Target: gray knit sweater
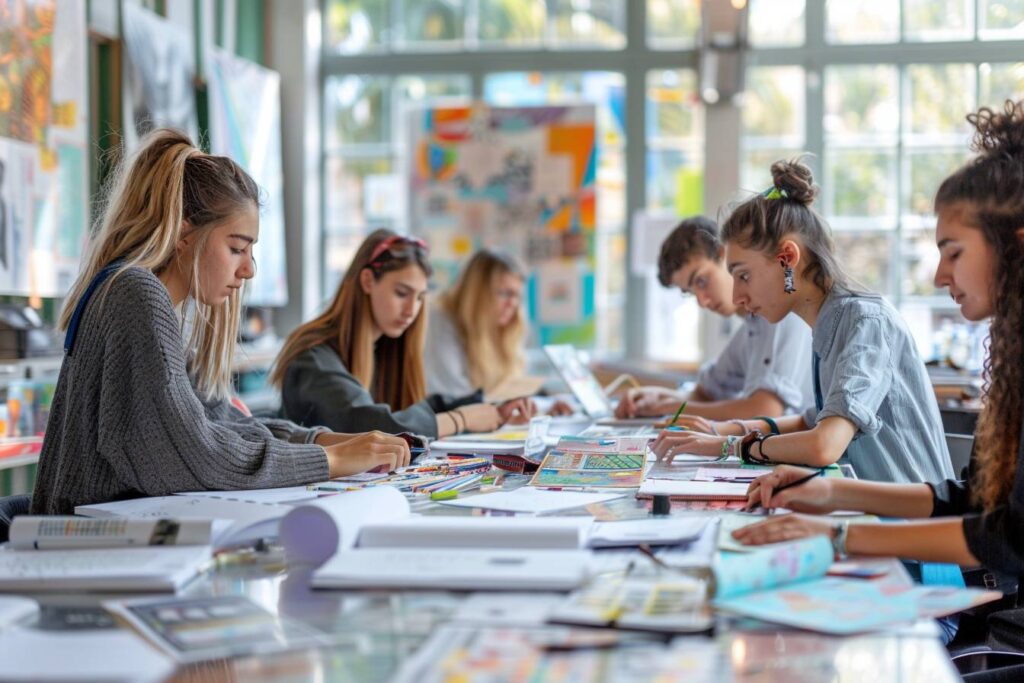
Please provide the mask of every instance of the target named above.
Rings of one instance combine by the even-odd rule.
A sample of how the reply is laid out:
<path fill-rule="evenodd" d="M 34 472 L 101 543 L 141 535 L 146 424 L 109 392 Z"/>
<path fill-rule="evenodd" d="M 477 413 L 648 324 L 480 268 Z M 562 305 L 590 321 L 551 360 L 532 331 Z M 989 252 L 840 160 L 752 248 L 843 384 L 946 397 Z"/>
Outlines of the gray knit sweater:
<path fill-rule="evenodd" d="M 321 429 L 304 429 L 284 420 L 263 420 L 247 417 L 224 400 L 201 402 L 189 379 L 179 323 L 166 288 L 151 271 L 131 267 L 98 289 L 84 309 L 74 346 L 61 368 L 42 449 L 32 504 L 34 514 L 71 514 L 76 505 L 194 490 L 239 489 L 295 485 L 328 479 L 328 464 L 324 450 L 312 442 Z"/>

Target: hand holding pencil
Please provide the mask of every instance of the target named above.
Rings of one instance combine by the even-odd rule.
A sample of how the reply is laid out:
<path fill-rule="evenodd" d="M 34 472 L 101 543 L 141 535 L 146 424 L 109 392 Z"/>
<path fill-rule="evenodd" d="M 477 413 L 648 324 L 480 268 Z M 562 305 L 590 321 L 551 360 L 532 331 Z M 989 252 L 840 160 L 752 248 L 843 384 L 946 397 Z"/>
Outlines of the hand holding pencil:
<path fill-rule="evenodd" d="M 747 511 L 761 507 L 767 510 L 781 507 L 799 512 L 818 514 L 827 514 L 835 509 L 832 503 L 832 485 L 830 480 L 822 476 L 824 470 L 814 470 L 786 465 L 777 467 L 771 472 L 760 477 L 752 482 L 747 493 Z"/>

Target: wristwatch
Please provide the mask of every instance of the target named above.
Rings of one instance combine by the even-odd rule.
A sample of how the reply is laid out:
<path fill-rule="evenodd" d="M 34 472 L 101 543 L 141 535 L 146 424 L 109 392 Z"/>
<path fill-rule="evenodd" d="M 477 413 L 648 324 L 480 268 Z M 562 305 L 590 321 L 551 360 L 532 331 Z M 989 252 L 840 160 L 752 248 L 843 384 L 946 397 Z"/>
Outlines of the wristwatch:
<path fill-rule="evenodd" d="M 831 541 L 835 557 L 840 560 L 844 560 L 848 557 L 847 546 L 847 541 L 849 521 L 841 521 L 833 527 L 833 532 Z"/>

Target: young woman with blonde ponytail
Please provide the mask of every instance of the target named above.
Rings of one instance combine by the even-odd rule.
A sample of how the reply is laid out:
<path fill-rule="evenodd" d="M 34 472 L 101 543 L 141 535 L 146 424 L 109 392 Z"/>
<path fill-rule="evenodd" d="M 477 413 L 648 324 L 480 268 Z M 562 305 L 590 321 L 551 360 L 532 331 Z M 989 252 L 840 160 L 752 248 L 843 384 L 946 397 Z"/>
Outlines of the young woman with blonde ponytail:
<path fill-rule="evenodd" d="M 104 210 L 80 273 L 67 298 L 58 326 L 66 331 L 65 352 L 42 449 L 32 505 L 36 514 L 71 514 L 77 505 L 201 489 L 237 489 L 295 485 L 380 467 L 394 468 L 409 462 L 409 449 L 402 440 L 379 433 L 356 435 L 334 434 L 322 428 L 306 429 L 282 420 L 261 420 L 244 416 L 230 404 L 230 373 L 238 326 L 242 285 L 255 273 L 251 252 L 259 231 L 259 188 L 243 169 L 228 158 L 204 154 L 182 133 L 164 129 L 149 133 L 130 162 L 122 165 L 108 189 Z"/>

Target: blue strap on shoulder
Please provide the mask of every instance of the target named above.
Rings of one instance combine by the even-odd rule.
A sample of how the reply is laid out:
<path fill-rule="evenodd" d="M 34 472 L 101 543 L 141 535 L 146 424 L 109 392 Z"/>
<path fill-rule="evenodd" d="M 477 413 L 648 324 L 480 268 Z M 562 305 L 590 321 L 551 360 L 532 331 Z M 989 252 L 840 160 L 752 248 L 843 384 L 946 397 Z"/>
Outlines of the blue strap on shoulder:
<path fill-rule="evenodd" d="M 95 275 L 78 302 L 70 320 L 64 342 L 64 350 L 66 355 L 71 355 L 81 318 L 88 303 L 95 291 L 108 279 L 122 267 L 122 262 L 118 260 L 107 265 Z"/>

